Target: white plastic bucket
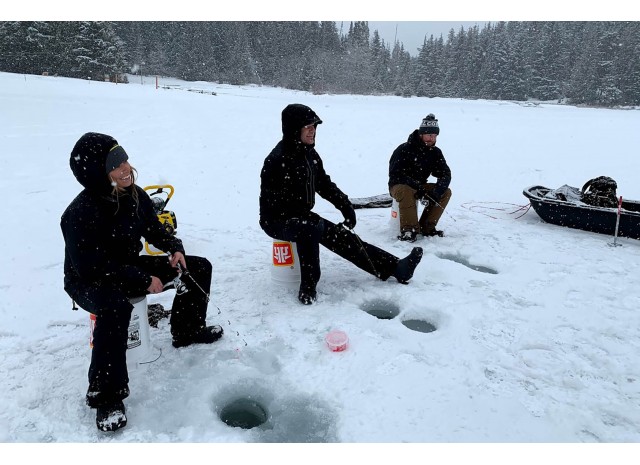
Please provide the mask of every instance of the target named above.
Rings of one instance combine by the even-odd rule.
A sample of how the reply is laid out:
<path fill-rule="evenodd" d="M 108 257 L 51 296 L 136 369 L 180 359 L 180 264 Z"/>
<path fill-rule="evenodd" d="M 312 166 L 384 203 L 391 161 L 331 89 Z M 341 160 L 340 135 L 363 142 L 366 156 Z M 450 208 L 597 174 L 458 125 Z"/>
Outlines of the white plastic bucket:
<path fill-rule="evenodd" d="M 274 283 L 291 288 L 298 288 L 300 284 L 300 266 L 296 243 L 292 242 L 277 240 L 273 240 L 272 245 L 272 265 L 271 276 Z"/>
<path fill-rule="evenodd" d="M 392 236 L 395 240 L 400 234 L 401 230 L 400 224 L 400 220 L 399 205 L 395 198 L 393 198 L 392 203 L 389 222 L 389 229 Z M 416 199 L 416 208 L 418 208 L 418 202 Z"/>
<path fill-rule="evenodd" d="M 161 356 L 161 351 L 152 345 L 150 339 L 150 329 L 147 310 L 147 300 L 146 296 L 129 299 L 133 306 L 128 329 L 127 350 L 127 366 L 129 370 L 135 369 L 141 364 L 150 363 L 157 360 Z M 97 323 L 95 314 L 90 314 L 90 347 L 93 347 L 93 332 Z"/>
<path fill-rule="evenodd" d="M 400 233 L 400 222 L 399 205 L 396 199 L 393 197 L 392 203 L 389 221 L 389 229 L 394 240 Z"/>

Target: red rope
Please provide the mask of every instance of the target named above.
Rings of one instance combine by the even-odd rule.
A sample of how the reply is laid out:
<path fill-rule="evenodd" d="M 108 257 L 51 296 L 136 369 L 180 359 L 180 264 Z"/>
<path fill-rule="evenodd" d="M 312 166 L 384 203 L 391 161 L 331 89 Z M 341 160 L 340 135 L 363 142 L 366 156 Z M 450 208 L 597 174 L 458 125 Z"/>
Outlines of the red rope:
<path fill-rule="evenodd" d="M 485 211 L 488 211 L 486 210 L 503 212 L 509 215 L 514 215 L 520 212 L 523 213 L 513 218 L 518 219 L 526 214 L 530 208 L 532 204 L 520 205 L 511 203 L 493 202 L 468 202 L 461 205 L 464 208 L 470 211 L 482 214 L 493 219 L 505 219 L 499 217 L 493 216 Z M 485 205 L 499 205 L 494 207 L 487 206 Z"/>

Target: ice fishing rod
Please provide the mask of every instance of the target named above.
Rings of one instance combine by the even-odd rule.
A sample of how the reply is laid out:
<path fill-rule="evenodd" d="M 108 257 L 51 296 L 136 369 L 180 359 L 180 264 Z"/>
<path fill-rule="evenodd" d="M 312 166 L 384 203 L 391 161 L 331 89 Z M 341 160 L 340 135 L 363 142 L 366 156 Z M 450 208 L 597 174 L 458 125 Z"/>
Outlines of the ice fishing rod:
<path fill-rule="evenodd" d="M 182 275 L 187 278 L 205 295 L 207 303 L 211 302 L 209 294 L 205 291 L 193 277 L 188 270 L 182 268 L 181 264 L 177 262 L 177 267 L 179 271 L 178 277 L 174 278 L 174 284 L 178 279 L 184 287 L 184 283 L 181 280 Z M 176 290 L 178 290 L 178 285 L 176 285 Z M 185 288 L 182 292 L 186 292 Z"/>
<path fill-rule="evenodd" d="M 426 192 L 425 191 L 425 196 L 436 205 L 442 209 L 455 223 L 456 219 L 448 212 L 445 209 L 441 204 L 434 199 Z M 416 180 L 412 178 L 407 178 L 410 180 L 414 183 L 419 186 L 422 186 L 422 183 L 417 182 Z M 424 204 L 421 200 L 422 205 L 427 208 L 428 204 L 429 203 Z"/>
<path fill-rule="evenodd" d="M 190 273 L 188 270 L 182 268 L 181 264 L 177 262 L 177 267 L 179 271 L 175 279 L 174 277 L 173 283 L 175 287 L 177 296 L 187 292 L 188 290 L 182 278 L 183 277 L 188 279 L 203 293 L 206 298 L 206 302 L 210 304 L 210 295 L 204 290 Z M 248 345 L 246 341 L 240 334 L 237 330 L 235 330 L 237 337 L 241 338 L 245 346 Z M 218 315 L 221 316 L 222 312 L 219 307 L 215 304 L 213 304 L 218 311 Z M 231 323 L 229 319 L 227 319 L 229 327 Z"/>
<path fill-rule="evenodd" d="M 353 234 L 361 250 L 368 261 L 375 275 L 375 276 L 380 277 L 380 275 L 368 254 L 362 242 L 359 237 L 353 230 L 349 228 L 343 222 L 338 224 L 338 226 L 341 226 L 346 230 L 352 234 Z"/>
<path fill-rule="evenodd" d="M 425 193 L 425 196 L 436 205 L 439 207 L 455 222 L 457 221 L 440 203 L 435 200 L 427 193 Z M 428 203 L 426 204 L 423 203 L 423 206 L 428 206 Z"/>

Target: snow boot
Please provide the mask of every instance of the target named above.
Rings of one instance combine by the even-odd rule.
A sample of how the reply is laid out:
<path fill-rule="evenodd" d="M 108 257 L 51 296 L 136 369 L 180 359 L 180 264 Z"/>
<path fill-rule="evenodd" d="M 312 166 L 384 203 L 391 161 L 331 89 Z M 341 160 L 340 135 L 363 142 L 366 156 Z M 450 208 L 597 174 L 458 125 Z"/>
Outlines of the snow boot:
<path fill-rule="evenodd" d="M 124 386 L 124 387 L 116 390 L 107 395 L 104 394 L 99 388 L 93 387 L 90 385 L 87 391 L 85 399 L 86 405 L 93 409 L 113 403 L 113 399 L 117 399 L 122 400 L 128 397 L 130 393 L 128 386 Z"/>
<path fill-rule="evenodd" d="M 310 305 L 315 302 L 316 302 L 317 298 L 317 294 L 315 290 L 316 289 L 300 289 L 298 296 L 298 300 L 304 305 Z"/>
<path fill-rule="evenodd" d="M 442 230 L 432 229 L 431 230 L 427 230 L 422 233 L 425 237 L 432 237 L 436 236 L 440 237 L 444 237 L 444 233 Z"/>
<path fill-rule="evenodd" d="M 184 347 L 193 344 L 210 344 L 220 339 L 224 332 L 222 327 L 218 325 L 213 325 L 201 329 L 196 333 L 192 335 L 183 337 L 173 337 L 172 345 L 176 348 Z"/>
<path fill-rule="evenodd" d="M 398 237 L 399 241 L 404 241 L 412 243 L 416 241 L 417 239 L 417 235 L 416 231 L 412 230 L 406 230 L 401 233 Z"/>
<path fill-rule="evenodd" d="M 122 401 L 116 401 L 114 402 L 97 407 L 96 420 L 96 424 L 98 429 L 105 432 L 115 431 L 127 425 L 127 420 L 124 405 Z"/>
<path fill-rule="evenodd" d="M 402 284 L 408 284 L 408 282 L 412 277 L 415 269 L 420 262 L 423 254 L 423 249 L 420 247 L 414 247 L 411 252 L 408 256 L 404 258 L 399 260 L 394 273 L 394 277 Z"/>

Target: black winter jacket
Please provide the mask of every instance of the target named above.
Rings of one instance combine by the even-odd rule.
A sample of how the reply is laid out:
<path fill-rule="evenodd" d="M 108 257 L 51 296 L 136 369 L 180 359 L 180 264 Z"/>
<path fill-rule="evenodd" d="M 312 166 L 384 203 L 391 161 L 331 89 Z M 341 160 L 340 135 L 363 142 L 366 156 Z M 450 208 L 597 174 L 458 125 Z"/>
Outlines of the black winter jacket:
<path fill-rule="evenodd" d="M 451 171 L 440 149 L 436 146 L 427 147 L 422 140 L 417 129 L 409 136 L 407 141 L 396 148 L 389 161 L 389 188 L 398 184 L 406 184 L 417 190 L 420 185 L 427 183 L 429 176 L 437 178 L 437 188 L 443 192 L 448 188 L 451 181 Z"/>
<path fill-rule="evenodd" d="M 306 217 L 314 206 L 316 193 L 331 203 L 339 210 L 350 207 L 349 197 L 340 190 L 325 171 L 321 158 L 312 145 L 305 145 L 299 140 L 301 128 L 308 124 L 321 122 L 312 110 L 302 105 L 298 105 L 299 108 L 289 112 L 283 112 L 283 138 L 265 159 L 261 173 L 260 208 L 260 224 L 271 221 L 281 221 L 296 217 Z M 292 105 L 286 108 L 297 107 Z"/>
<path fill-rule="evenodd" d="M 181 241 L 164 230 L 154 211 L 150 198 L 141 187 L 133 185 L 124 193 L 116 197 L 111 192 L 112 188 L 105 173 L 106 152 L 118 142 L 109 136 L 89 132 L 79 140 L 71 155 L 71 168 L 79 182 L 85 187 L 66 209 L 61 218 L 61 229 L 65 241 L 64 280 L 65 289 L 72 298 L 88 286 L 106 286 L 120 289 L 128 295 L 143 295 L 151 283 L 151 276 L 135 265 L 143 247 L 142 238 L 159 249 L 169 253 L 180 252 L 185 253 Z M 133 196 L 134 188 L 137 193 L 138 201 Z"/>

